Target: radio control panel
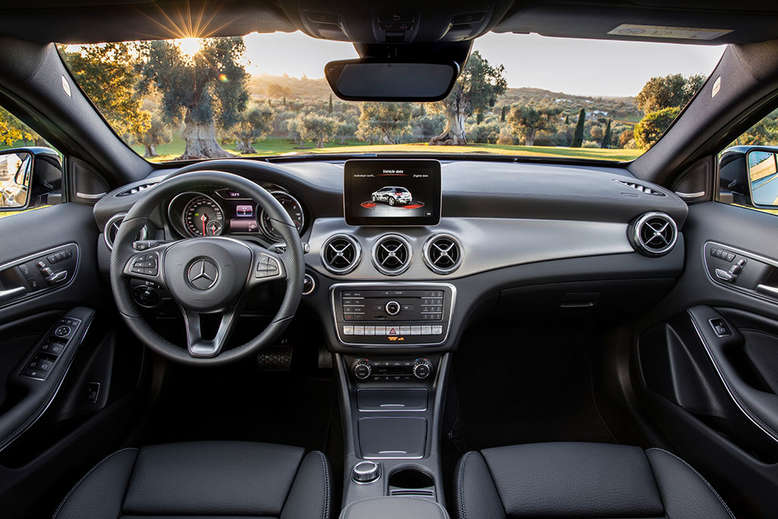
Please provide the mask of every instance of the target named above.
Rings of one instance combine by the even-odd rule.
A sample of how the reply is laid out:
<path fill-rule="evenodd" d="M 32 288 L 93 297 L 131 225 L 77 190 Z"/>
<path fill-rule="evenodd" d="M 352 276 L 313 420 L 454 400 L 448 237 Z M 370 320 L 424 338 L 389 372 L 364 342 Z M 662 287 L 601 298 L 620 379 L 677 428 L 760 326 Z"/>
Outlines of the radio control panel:
<path fill-rule="evenodd" d="M 443 343 L 447 335 L 455 296 L 454 286 L 446 284 L 391 284 L 379 285 L 356 283 L 335 285 L 332 290 L 333 313 L 338 337 L 345 344 L 372 345 L 426 345 Z"/>

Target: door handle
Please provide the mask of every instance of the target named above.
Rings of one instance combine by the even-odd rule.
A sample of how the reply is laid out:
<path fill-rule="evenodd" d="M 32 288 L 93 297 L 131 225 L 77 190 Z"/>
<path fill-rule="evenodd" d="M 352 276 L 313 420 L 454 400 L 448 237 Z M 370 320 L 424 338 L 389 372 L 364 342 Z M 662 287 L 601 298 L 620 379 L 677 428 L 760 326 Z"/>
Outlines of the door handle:
<path fill-rule="evenodd" d="M 21 295 L 26 292 L 26 288 L 22 286 L 17 287 L 10 289 L 4 290 L 0 290 L 0 304 L 11 300 Z"/>
<path fill-rule="evenodd" d="M 762 284 L 758 284 L 755 288 L 756 291 L 769 296 L 778 298 L 778 287 Z"/>

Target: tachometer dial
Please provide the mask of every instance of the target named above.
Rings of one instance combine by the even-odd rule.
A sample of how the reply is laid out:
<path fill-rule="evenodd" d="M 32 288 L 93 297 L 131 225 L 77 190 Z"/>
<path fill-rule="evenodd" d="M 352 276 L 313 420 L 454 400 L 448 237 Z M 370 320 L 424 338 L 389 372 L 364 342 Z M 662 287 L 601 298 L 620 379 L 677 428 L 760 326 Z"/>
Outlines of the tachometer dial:
<path fill-rule="evenodd" d="M 302 231 L 304 224 L 304 214 L 302 206 L 299 201 L 289 194 L 283 191 L 272 191 L 271 193 L 281 204 L 289 215 L 297 229 L 298 233 Z M 273 224 L 271 219 L 267 212 L 263 209 L 261 215 L 261 224 L 264 231 L 267 235 L 276 238 L 280 237 L 277 232 L 273 229 Z"/>
<path fill-rule="evenodd" d="M 183 216 L 184 223 L 187 231 L 192 237 L 201 236 L 213 236 L 220 235 L 224 228 L 225 221 L 223 212 L 220 206 L 211 198 L 205 195 L 200 195 L 191 199 L 186 205 L 184 209 Z"/>

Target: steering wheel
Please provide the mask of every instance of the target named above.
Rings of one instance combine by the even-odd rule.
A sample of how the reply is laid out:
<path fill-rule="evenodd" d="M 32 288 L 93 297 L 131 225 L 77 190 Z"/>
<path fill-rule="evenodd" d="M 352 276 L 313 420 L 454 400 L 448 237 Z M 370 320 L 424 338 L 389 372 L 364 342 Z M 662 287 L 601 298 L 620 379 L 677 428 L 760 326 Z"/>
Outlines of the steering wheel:
<path fill-rule="evenodd" d="M 129 327 L 146 346 L 171 360 L 194 365 L 213 365 L 226 363 L 249 355 L 270 344 L 282 334 L 295 314 L 301 298 L 304 276 L 303 250 L 297 229 L 280 203 L 267 191 L 251 181 L 231 173 L 207 170 L 180 174 L 159 183 L 132 206 L 122 222 L 114 241 L 110 264 L 110 276 L 112 292 L 120 314 Z M 160 204 L 177 194 L 204 185 L 216 185 L 228 187 L 250 197 L 264 209 L 286 244 L 284 252 L 278 253 L 250 241 L 227 237 L 197 237 L 162 243 L 142 251 L 133 249 L 134 238 Z M 183 314 L 186 329 L 187 345 L 183 348 L 165 339 L 149 326 L 131 296 L 127 281 L 132 278 L 153 282 L 168 290 Z M 228 350 L 224 348 L 236 321 L 245 295 L 258 285 L 281 279 L 285 280 L 285 292 L 278 311 L 268 326 L 248 342 Z M 213 338 L 204 338 L 201 321 L 204 314 L 220 314 L 220 322 Z"/>

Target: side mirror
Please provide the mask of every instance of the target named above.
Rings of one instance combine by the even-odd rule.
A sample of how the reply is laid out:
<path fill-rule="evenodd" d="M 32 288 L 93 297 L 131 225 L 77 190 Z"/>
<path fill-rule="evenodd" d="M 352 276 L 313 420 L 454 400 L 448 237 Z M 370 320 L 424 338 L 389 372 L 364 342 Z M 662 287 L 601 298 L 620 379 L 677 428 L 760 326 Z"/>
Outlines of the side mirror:
<path fill-rule="evenodd" d="M 748 171 L 750 196 L 754 207 L 764 208 L 778 209 L 778 155 L 775 151 L 767 149 L 751 149 L 746 155 L 746 163 Z"/>
<path fill-rule="evenodd" d="M 33 173 L 33 166 L 34 158 L 33 153 L 25 150 L 15 150 L 11 149 L 0 151 L 0 211 L 8 211 L 25 209 L 29 206 L 31 195 L 31 185 Z"/>

